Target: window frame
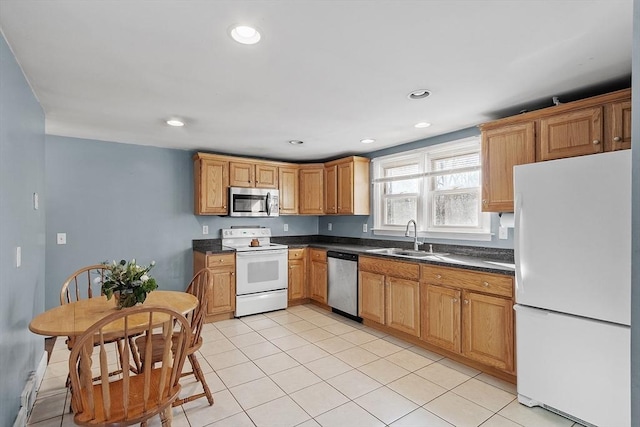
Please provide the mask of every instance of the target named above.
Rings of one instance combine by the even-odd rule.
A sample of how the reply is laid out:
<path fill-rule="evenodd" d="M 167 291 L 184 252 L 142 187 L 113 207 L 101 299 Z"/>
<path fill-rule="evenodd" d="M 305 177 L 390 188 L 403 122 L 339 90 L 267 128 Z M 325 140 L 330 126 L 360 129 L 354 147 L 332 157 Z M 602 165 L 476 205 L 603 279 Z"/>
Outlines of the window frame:
<path fill-rule="evenodd" d="M 481 165 L 458 169 L 464 171 L 478 170 L 479 175 L 479 186 L 460 189 L 452 189 L 437 191 L 433 190 L 435 176 L 443 175 L 432 169 L 432 161 L 443 158 L 452 157 L 474 153 L 478 153 L 481 164 L 481 149 L 479 136 L 475 136 L 404 152 L 393 154 L 372 159 L 373 189 L 373 233 L 377 235 L 398 236 L 404 236 L 406 225 L 394 225 L 384 224 L 386 202 L 388 198 L 384 192 L 388 178 L 384 177 L 385 169 L 411 164 L 419 164 L 420 173 L 408 176 L 420 178 L 417 207 L 416 220 L 418 224 L 418 237 L 442 239 L 491 241 L 491 217 L 489 213 L 482 212 L 481 206 L 482 186 Z M 433 200 L 437 194 L 456 193 L 469 193 L 470 191 L 477 194 L 479 225 L 476 227 L 433 225 Z"/>

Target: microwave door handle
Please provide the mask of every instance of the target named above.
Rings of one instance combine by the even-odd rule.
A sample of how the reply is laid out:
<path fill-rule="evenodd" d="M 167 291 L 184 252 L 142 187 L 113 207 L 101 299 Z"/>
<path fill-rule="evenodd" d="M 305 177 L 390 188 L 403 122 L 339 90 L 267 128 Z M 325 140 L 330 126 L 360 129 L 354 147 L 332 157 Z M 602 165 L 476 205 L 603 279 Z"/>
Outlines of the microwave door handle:
<path fill-rule="evenodd" d="M 266 196 L 266 208 L 267 216 L 270 216 L 271 214 L 271 204 L 270 197 L 271 199 L 270 192 L 268 192 Z"/>

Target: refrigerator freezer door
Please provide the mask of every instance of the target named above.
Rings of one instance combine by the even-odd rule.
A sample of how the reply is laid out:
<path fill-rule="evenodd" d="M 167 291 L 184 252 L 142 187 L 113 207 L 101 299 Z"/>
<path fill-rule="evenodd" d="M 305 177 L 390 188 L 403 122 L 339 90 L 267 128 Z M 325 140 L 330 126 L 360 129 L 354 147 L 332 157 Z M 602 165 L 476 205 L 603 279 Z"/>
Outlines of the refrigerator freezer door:
<path fill-rule="evenodd" d="M 520 304 L 588 317 L 626 325 L 630 325 L 631 237 L 631 150 L 613 152 L 517 166 L 513 169 L 516 200 L 515 254 L 516 260 L 516 302 Z"/>
<path fill-rule="evenodd" d="M 518 401 L 529 406 L 540 405 L 564 412 L 576 418 L 598 426 L 630 426 L 630 327 L 603 322 L 516 305 L 516 314 Z"/>

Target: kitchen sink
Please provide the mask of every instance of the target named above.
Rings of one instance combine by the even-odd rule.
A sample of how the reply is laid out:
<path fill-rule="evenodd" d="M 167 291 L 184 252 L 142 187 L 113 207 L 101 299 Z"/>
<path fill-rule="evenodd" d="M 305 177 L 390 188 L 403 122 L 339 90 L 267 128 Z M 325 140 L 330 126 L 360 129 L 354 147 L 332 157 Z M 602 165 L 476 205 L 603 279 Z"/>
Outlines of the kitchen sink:
<path fill-rule="evenodd" d="M 387 255 L 404 257 L 417 258 L 423 258 L 432 257 L 443 256 L 450 255 L 447 253 L 443 253 L 423 251 L 417 251 L 409 249 L 395 248 L 383 248 L 379 249 L 370 249 L 365 252 Z"/>

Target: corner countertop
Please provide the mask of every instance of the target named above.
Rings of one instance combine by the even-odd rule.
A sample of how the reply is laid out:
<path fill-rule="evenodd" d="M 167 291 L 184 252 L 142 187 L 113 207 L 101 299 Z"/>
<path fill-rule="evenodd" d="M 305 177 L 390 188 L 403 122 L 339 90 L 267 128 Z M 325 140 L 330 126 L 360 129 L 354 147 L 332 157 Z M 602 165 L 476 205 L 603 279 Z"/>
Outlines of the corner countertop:
<path fill-rule="evenodd" d="M 406 241 L 345 238 L 325 236 L 295 236 L 291 237 L 273 237 L 272 242 L 286 244 L 291 248 L 300 248 L 309 247 L 354 254 L 361 256 L 377 257 L 415 263 L 436 265 L 513 276 L 515 275 L 515 268 L 512 250 L 451 245 L 434 245 L 434 252 L 448 253 L 448 255 L 429 256 L 428 258 L 416 258 L 368 252 L 369 250 L 390 247 L 398 247 L 409 248 Z M 193 240 L 193 250 L 207 254 L 234 252 L 234 250 L 222 246 L 220 239 L 204 239 L 200 240 Z"/>

